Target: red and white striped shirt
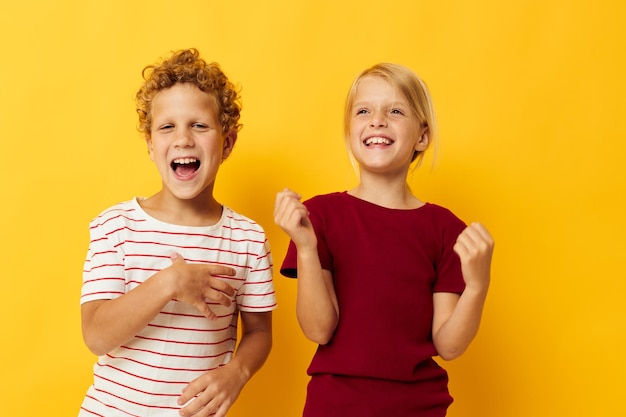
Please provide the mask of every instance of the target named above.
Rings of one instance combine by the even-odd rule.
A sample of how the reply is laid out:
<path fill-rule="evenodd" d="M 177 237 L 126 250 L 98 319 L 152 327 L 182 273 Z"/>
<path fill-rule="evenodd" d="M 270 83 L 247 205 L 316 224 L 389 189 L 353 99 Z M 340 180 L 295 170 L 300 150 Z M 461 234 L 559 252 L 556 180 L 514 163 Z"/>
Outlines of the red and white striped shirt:
<path fill-rule="evenodd" d="M 155 273 L 171 265 L 170 255 L 176 251 L 188 262 L 226 265 L 236 270 L 236 276 L 222 278 L 237 290 L 230 308 L 215 304 L 210 306 L 219 318 L 210 322 L 194 306 L 173 300 L 138 334 L 128 342 L 99 358 L 94 367 L 94 382 L 86 394 L 79 416 L 177 416 L 180 408 L 175 402 L 188 383 L 207 371 L 228 363 L 236 347 L 238 312 L 267 312 L 277 307 L 272 279 L 273 265 L 268 243 L 262 226 L 224 206 L 222 217 L 216 225 L 205 227 L 194 227 L 168 224 L 151 218 L 134 199 L 116 205 L 103 212 L 90 223 L 90 243 L 84 268 L 81 304 L 89 301 L 116 298 L 139 285 Z"/>

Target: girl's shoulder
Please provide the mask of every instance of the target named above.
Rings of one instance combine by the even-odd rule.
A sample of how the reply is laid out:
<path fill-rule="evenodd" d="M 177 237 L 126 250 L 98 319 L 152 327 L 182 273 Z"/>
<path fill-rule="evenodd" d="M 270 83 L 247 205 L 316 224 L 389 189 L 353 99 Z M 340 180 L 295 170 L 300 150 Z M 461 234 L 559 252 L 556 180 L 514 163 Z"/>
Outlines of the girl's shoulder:
<path fill-rule="evenodd" d="M 341 212 L 349 209 L 349 207 L 353 204 L 351 201 L 352 197 L 345 191 L 340 191 L 317 195 L 306 200 L 303 203 L 308 209 L 318 213 Z"/>
<path fill-rule="evenodd" d="M 316 195 L 303 202 L 306 204 L 326 204 L 335 203 L 344 199 L 347 195 L 347 191 L 342 191 L 340 192 L 334 192 L 323 194 Z"/>
<path fill-rule="evenodd" d="M 449 209 L 438 204 L 427 202 L 422 208 L 420 213 L 427 217 L 428 219 L 436 229 L 447 230 L 451 230 L 457 233 L 464 229 L 466 226 L 465 222 Z"/>
<path fill-rule="evenodd" d="M 317 195 L 309 199 L 304 202 L 308 209 L 313 211 L 321 216 L 330 215 L 334 216 L 340 213 L 352 213 L 356 211 L 382 216 L 389 220 L 403 220 L 412 219 L 416 221 L 425 221 L 432 222 L 437 228 L 441 227 L 445 228 L 449 227 L 456 228 L 464 227 L 465 223 L 455 214 L 449 209 L 436 203 L 426 202 L 420 207 L 413 209 L 392 209 L 386 208 L 350 195 L 347 191 L 342 191 Z"/>
<path fill-rule="evenodd" d="M 450 217 L 457 218 L 457 216 L 449 209 L 443 206 L 430 202 L 426 202 L 423 207 L 426 211 L 428 211 L 434 215 L 444 217 Z"/>

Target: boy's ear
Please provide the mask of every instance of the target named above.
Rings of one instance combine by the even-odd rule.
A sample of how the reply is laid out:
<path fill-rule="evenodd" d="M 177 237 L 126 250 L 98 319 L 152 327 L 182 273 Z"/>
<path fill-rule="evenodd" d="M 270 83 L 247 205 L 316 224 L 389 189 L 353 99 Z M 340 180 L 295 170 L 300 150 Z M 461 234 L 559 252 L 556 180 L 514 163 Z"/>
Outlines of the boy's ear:
<path fill-rule="evenodd" d="M 235 145 L 238 136 L 237 131 L 233 130 L 225 136 L 223 146 L 222 161 L 223 161 L 228 158 L 232 151 Z"/>
<path fill-rule="evenodd" d="M 154 156 L 153 151 L 152 142 L 150 138 L 146 138 L 146 143 L 148 147 L 148 151 L 150 158 L 151 161 L 154 161 Z"/>

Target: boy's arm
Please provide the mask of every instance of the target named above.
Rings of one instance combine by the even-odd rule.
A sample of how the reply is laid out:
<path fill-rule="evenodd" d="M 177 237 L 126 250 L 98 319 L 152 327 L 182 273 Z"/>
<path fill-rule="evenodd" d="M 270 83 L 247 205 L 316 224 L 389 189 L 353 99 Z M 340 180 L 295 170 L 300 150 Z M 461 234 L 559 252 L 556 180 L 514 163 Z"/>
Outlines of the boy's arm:
<path fill-rule="evenodd" d="M 451 360 L 461 355 L 467 348 L 478 332 L 479 327 L 490 281 L 490 267 L 494 244 L 493 239 L 482 225 L 475 223 L 466 228 L 459 236 L 453 250 L 460 256 L 463 277 L 466 283 L 466 288 L 460 296 L 452 293 L 435 293 L 433 297 L 434 307 L 433 330 L 433 340 L 438 353 L 444 360 Z"/>
<path fill-rule="evenodd" d="M 234 294 L 234 289 L 226 283 L 214 277 L 214 275 L 234 275 L 235 271 L 230 268 L 218 265 L 187 264 L 180 256 L 175 254 L 172 258 L 172 265 L 155 274 L 140 285 L 117 298 L 108 300 L 98 300 L 85 303 L 81 306 L 82 332 L 87 347 L 95 354 L 100 356 L 123 344 L 141 331 L 161 310 L 166 304 L 174 298 L 195 306 L 209 319 L 215 318 L 214 314 L 207 305 L 205 298 L 227 306 L 231 304 L 231 298 Z"/>
<path fill-rule="evenodd" d="M 242 336 L 234 357 L 224 366 L 207 372 L 190 383 L 184 390 L 178 401 L 181 406 L 196 396 L 199 396 L 180 410 L 180 416 L 206 417 L 215 413 L 215 417 L 224 417 L 239 395 L 244 386 L 250 379 L 262 366 L 269 355 L 272 345 L 272 311 L 259 313 L 249 312 L 241 312 Z"/>

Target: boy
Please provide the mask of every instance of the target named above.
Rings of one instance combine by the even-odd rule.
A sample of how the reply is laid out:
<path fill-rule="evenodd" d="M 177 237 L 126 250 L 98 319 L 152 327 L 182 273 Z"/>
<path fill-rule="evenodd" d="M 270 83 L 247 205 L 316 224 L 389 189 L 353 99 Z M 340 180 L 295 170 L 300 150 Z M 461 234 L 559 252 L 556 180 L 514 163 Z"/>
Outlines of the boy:
<path fill-rule="evenodd" d="M 146 67 L 143 72 L 145 82 L 136 95 L 140 131 L 144 132 L 150 155 L 162 178 L 162 189 L 150 198 L 138 198 L 112 206 L 90 223 L 91 238 L 83 275 L 81 302 L 82 330 L 86 346 L 99 357 L 94 369 L 94 382 L 86 394 L 79 416 L 224 416 L 247 382 L 268 358 L 272 343 L 271 312 L 276 306 L 272 277 L 272 260 L 264 230 L 252 220 L 219 203 L 212 194 L 219 166 L 232 153 L 241 125 L 238 93 L 216 63 L 207 64 L 195 49 L 178 51 L 159 64 Z M 241 340 L 235 352 L 239 312 L 242 324 Z"/>

